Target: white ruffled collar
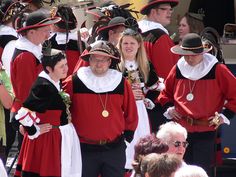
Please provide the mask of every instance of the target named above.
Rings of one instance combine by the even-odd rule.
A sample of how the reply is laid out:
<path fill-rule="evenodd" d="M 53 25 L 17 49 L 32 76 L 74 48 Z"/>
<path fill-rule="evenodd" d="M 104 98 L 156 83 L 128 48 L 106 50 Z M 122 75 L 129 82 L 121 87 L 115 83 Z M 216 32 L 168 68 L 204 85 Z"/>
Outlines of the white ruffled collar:
<path fill-rule="evenodd" d="M 178 60 L 177 65 L 181 73 L 184 77 L 189 79 L 192 80 L 198 80 L 208 74 L 209 72 L 212 68 L 218 61 L 216 57 L 210 54 L 206 53 L 204 55 L 203 53 L 203 58 L 202 62 L 201 62 L 195 66 L 191 66 L 185 61 L 184 57 L 182 57 Z"/>
<path fill-rule="evenodd" d="M 169 33 L 167 29 L 162 25 L 159 23 L 152 21 L 150 21 L 145 19 L 138 22 L 138 23 L 140 30 L 141 28 L 142 33 L 155 29 L 160 29 L 164 31 L 165 33 L 169 35 Z"/>
<path fill-rule="evenodd" d="M 120 83 L 122 79 L 122 73 L 118 71 L 113 69 L 109 69 L 104 77 L 99 77 L 93 74 L 93 73 L 91 70 L 90 66 L 87 67 L 82 67 L 77 71 L 77 75 L 81 81 L 85 84 L 87 88 L 95 92 L 96 93 L 101 93 L 113 91 Z"/>
<path fill-rule="evenodd" d="M 129 71 L 136 70 L 138 67 L 138 63 L 134 60 L 125 60 L 125 68 Z"/>
<path fill-rule="evenodd" d="M 20 37 L 16 42 L 15 47 L 20 50 L 25 50 L 31 53 L 41 62 L 42 50 L 42 46 L 41 44 L 39 45 L 38 46 L 34 44 L 26 38 L 24 37 Z"/>
<path fill-rule="evenodd" d="M 55 39 L 57 43 L 57 44 L 61 45 L 59 44 L 65 44 L 69 42 L 69 40 L 78 40 L 78 37 L 76 32 L 70 33 L 72 32 L 68 33 L 68 39 L 66 42 L 66 33 L 58 32 L 56 32 L 56 36 Z"/>
<path fill-rule="evenodd" d="M 59 92 L 60 90 L 60 81 L 56 82 L 53 80 L 51 78 L 45 71 L 42 71 L 39 75 L 39 77 L 45 78 L 46 79 L 50 82 L 56 87 Z"/>
<path fill-rule="evenodd" d="M 15 29 L 12 27 L 4 25 L 0 25 L 0 35 L 11 35 L 17 37 L 18 37 L 18 35 Z"/>

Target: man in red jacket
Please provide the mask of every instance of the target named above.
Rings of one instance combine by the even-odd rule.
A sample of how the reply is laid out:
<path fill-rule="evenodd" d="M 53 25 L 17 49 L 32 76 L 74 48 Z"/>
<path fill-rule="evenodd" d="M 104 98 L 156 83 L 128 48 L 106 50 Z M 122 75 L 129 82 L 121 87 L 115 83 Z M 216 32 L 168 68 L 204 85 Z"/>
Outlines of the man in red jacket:
<path fill-rule="evenodd" d="M 65 89 L 70 95 L 72 103 L 71 108 L 72 122 L 74 125 L 81 142 L 82 166 L 82 177 L 97 177 L 100 173 L 102 177 L 123 177 L 126 158 L 125 153 L 126 146 L 124 140 L 131 142 L 133 138 L 134 132 L 137 126 L 138 120 L 137 109 L 133 93 L 130 85 L 120 72 L 111 68 L 113 64 L 117 64 L 119 61 L 118 51 L 115 51 L 115 47 L 110 43 L 103 41 L 98 41 L 92 46 L 87 49 L 88 52 L 81 55 L 81 58 L 89 62 L 89 66 L 79 68 L 77 72 L 70 77 L 69 76 L 65 82 Z"/>

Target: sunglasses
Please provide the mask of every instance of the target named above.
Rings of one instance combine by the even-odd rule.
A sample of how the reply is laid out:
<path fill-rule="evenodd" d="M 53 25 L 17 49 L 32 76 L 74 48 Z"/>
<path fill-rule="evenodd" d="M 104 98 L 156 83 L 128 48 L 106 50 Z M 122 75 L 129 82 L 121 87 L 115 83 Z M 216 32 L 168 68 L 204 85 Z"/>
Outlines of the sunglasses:
<path fill-rule="evenodd" d="M 176 148 L 181 146 L 181 143 L 183 147 L 186 148 L 188 148 L 186 147 L 190 144 L 186 141 L 182 142 L 178 141 L 174 141 L 176 142 L 173 142 L 173 144 Z"/>

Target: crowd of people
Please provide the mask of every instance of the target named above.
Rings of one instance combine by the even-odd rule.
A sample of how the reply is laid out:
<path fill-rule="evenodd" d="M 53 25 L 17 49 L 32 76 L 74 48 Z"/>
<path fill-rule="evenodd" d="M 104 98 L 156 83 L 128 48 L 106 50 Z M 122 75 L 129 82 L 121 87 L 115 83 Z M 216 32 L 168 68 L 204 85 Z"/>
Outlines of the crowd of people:
<path fill-rule="evenodd" d="M 178 31 L 179 36 L 178 41 L 172 40 L 166 27 L 170 23 L 173 10 L 178 4 L 179 0 L 149 0 L 146 5 L 141 8 L 140 13 L 144 15 L 143 19 L 139 21 L 132 15 L 139 12 L 129 8 L 130 4 L 119 5 L 110 0 L 96 7 L 90 8 L 85 11 L 94 15 L 94 24 L 90 30 L 84 26 L 80 28 L 72 9 L 68 4 L 61 4 L 51 9 L 45 9 L 41 0 L 24 1 L 2 0 L 0 8 L 0 142 L 0 154 L 4 165 L 18 131 L 18 146 L 19 154 L 14 177 L 43 177 L 47 176 L 58 177 L 125 177 L 189 177 L 193 176 L 206 177 L 213 177 L 215 163 L 217 130 L 221 124 L 229 124 L 236 111 L 236 78 L 225 65 L 218 33 L 214 28 L 204 27 L 202 15 L 188 12 L 180 19 Z"/>

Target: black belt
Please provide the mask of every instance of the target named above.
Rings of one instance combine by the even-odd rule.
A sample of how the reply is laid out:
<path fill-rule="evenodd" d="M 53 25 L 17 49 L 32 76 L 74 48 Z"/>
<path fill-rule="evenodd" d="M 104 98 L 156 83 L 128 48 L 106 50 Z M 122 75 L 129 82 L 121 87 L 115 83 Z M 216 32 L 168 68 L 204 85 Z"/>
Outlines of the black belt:
<path fill-rule="evenodd" d="M 61 126 L 58 126 L 52 125 L 52 128 L 59 128 Z"/>
<path fill-rule="evenodd" d="M 119 136 L 113 140 L 93 140 L 89 139 L 79 136 L 81 141 L 86 144 L 101 145 L 103 145 L 115 143 L 120 141 L 120 139 L 124 136 L 122 135 Z"/>
<path fill-rule="evenodd" d="M 86 141 L 83 137 L 84 142 L 79 143 L 81 144 L 81 151 L 103 151 L 111 149 L 117 147 L 122 144 L 122 141 L 124 144 L 124 138 L 123 133 L 122 135 L 115 139 L 116 140 L 110 141 L 106 141 L 102 140 L 98 141 Z"/>

